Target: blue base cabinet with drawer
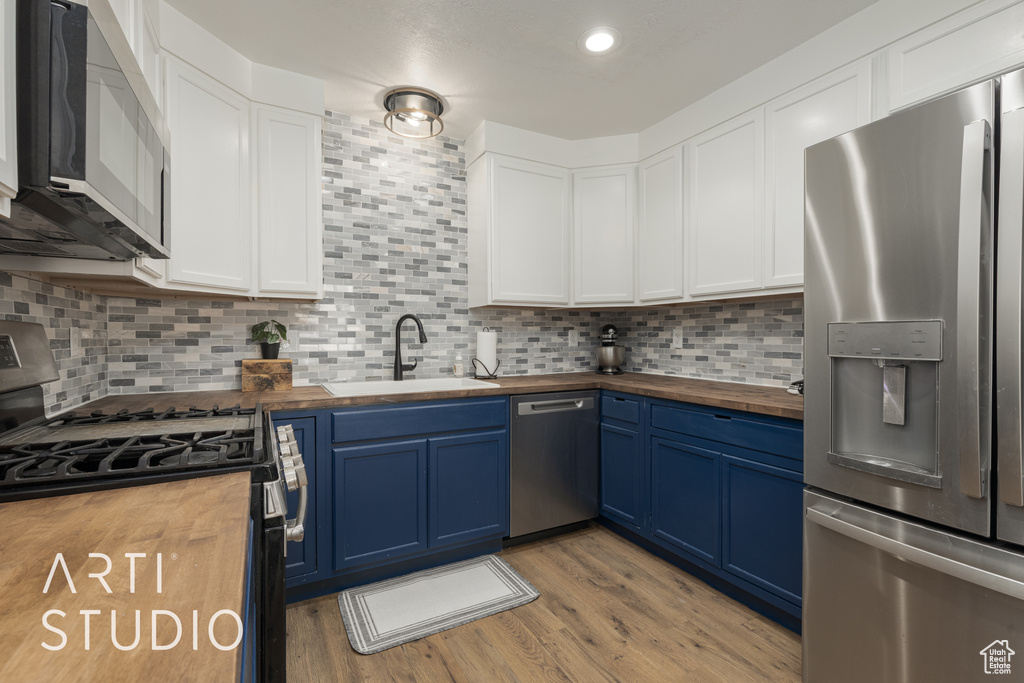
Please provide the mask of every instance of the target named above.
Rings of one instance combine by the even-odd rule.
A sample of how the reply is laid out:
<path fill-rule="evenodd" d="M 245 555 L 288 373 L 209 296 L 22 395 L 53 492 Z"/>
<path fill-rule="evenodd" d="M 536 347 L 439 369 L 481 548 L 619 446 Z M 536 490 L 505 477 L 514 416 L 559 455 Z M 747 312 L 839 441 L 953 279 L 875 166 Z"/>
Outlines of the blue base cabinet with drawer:
<path fill-rule="evenodd" d="M 508 398 L 495 397 L 326 409 L 316 412 L 316 447 L 304 452 L 307 463 L 315 456 L 318 485 L 316 513 L 319 526 L 313 572 L 289 581 L 288 601 L 303 600 L 353 586 L 500 550 L 502 538 L 508 534 L 509 519 L 508 492 Z"/>
<path fill-rule="evenodd" d="M 799 632 L 801 605 L 802 508 L 802 425 L 800 421 L 609 392 L 602 399 L 602 447 L 601 521 L 614 530 L 694 574 L 714 587 Z"/>
<path fill-rule="evenodd" d="M 644 494 L 645 462 L 643 455 L 643 441 L 640 420 L 641 400 L 634 396 L 604 391 L 601 400 L 600 447 L 600 513 L 638 532 L 645 527 L 646 498 Z"/>

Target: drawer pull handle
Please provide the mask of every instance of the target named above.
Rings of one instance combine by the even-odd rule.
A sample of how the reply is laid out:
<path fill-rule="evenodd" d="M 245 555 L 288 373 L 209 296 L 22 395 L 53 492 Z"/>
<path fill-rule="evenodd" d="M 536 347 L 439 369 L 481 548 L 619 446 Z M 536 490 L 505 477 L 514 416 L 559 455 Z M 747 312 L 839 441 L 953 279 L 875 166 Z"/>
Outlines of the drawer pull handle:
<path fill-rule="evenodd" d="M 731 420 L 732 418 L 731 416 L 717 415 L 716 413 L 713 417 L 718 420 Z"/>

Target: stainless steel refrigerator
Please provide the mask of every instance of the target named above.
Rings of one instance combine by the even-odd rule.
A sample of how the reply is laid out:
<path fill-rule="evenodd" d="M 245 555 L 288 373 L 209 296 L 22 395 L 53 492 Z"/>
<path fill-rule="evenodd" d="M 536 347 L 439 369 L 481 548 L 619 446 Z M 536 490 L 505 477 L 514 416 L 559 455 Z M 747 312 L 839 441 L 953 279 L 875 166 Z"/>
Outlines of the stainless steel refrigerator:
<path fill-rule="evenodd" d="M 1024 485 L 1021 442 L 1022 217 L 1024 213 L 1024 72 L 1016 72 L 897 114 L 806 149 L 805 184 L 805 466 L 803 679 L 812 683 L 914 681 L 990 681 L 993 674 L 1024 681 Z"/>

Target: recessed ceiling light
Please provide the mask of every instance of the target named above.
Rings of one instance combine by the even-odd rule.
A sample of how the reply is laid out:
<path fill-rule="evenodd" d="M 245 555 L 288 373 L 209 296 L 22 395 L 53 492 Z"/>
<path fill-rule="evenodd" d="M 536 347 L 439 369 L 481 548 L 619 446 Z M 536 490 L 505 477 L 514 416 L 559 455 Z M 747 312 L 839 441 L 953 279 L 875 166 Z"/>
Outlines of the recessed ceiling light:
<path fill-rule="evenodd" d="M 586 54 L 606 54 L 614 50 L 621 44 L 621 33 L 616 29 L 609 27 L 597 27 L 584 32 L 579 38 L 577 42 L 578 49 Z"/>

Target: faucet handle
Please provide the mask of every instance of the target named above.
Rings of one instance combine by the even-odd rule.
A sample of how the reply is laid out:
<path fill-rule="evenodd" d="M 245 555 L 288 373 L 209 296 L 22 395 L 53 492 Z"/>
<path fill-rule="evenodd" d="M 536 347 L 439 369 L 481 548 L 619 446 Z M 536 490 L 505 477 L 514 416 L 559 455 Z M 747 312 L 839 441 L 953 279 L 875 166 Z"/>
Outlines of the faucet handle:
<path fill-rule="evenodd" d="M 407 364 L 402 364 L 401 367 L 403 371 L 412 371 L 416 368 L 418 364 L 418 360 L 413 360 L 413 363 L 411 365 Z"/>

